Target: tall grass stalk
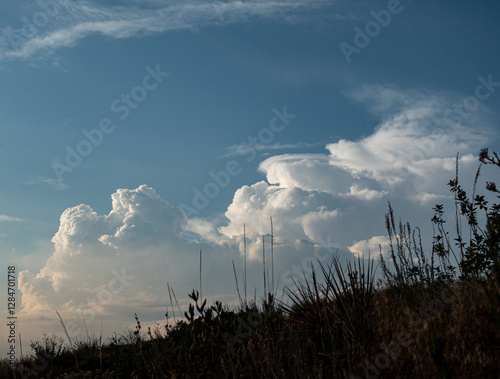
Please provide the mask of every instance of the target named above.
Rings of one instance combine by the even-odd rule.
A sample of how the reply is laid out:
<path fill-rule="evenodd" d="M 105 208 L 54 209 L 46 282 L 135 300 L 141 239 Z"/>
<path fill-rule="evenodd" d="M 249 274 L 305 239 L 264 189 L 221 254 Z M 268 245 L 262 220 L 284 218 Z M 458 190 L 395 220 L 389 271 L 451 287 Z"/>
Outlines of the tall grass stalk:
<path fill-rule="evenodd" d="M 272 217 L 270 217 L 271 237 L 271 262 L 272 282 L 272 293 L 274 294 L 275 289 L 274 282 L 274 239 L 273 224 Z"/>
<path fill-rule="evenodd" d="M 244 289 L 245 301 L 245 305 L 247 302 L 247 257 L 246 238 L 246 226 L 244 222 Z"/>
<path fill-rule="evenodd" d="M 62 325 L 65 333 L 68 339 L 70 345 L 70 349 L 75 359 L 75 362 L 78 372 L 80 371 L 78 360 L 76 355 L 75 352 L 74 346 L 72 342 L 66 327 L 61 316 L 60 317 L 60 313 L 56 310 L 56 314 L 57 314 Z"/>
<path fill-rule="evenodd" d="M 85 318 L 83 314 L 83 312 L 81 312 L 82 319 L 85 329 L 87 338 L 90 342 L 90 338 L 87 327 L 85 320 Z"/>
<path fill-rule="evenodd" d="M 242 300 L 239 288 L 238 280 L 235 267 L 234 260 L 232 260 L 233 270 L 234 275 L 236 284 L 236 287 L 239 299 L 240 300 L 240 304 L 243 304 L 243 300 Z M 246 297 L 245 298 L 245 305 L 246 303 Z M 244 295 L 246 296 L 246 294 Z"/>
<path fill-rule="evenodd" d="M 202 249 L 200 249 L 200 253 L 199 260 L 200 260 L 199 265 L 199 273 L 200 291 L 200 298 L 203 298 L 202 293 Z"/>
<path fill-rule="evenodd" d="M 176 303 L 176 305 L 179 311 L 179 314 L 182 315 L 182 311 L 181 310 L 177 299 L 173 288 L 171 287 L 172 294 Z"/>
<path fill-rule="evenodd" d="M 167 285 L 170 301 L 171 306 L 172 310 L 172 312 L 174 320 L 174 324 L 178 323 L 176 321 L 176 319 L 175 312 L 173 303 L 171 289 L 169 285 L 169 283 L 167 283 Z M 180 314 L 182 314 L 181 311 Z M 179 310 L 180 312 L 180 309 Z M 168 314 L 168 311 L 167 312 Z"/>
<path fill-rule="evenodd" d="M 99 364 L 101 372 L 102 372 L 102 337 L 103 319 L 101 315 L 101 326 L 100 330 L 99 345 Z"/>
<path fill-rule="evenodd" d="M 265 239 L 263 234 L 262 237 L 262 252 L 263 270 L 264 294 L 264 299 L 267 295 L 266 286 L 266 277 L 265 258 Z"/>

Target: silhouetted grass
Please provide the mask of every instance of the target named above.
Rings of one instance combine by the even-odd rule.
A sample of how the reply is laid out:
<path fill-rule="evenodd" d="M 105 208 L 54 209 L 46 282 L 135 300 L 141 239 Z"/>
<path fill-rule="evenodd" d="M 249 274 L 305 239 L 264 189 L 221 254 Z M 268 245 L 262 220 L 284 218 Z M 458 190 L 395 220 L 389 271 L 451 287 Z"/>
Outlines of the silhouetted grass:
<path fill-rule="evenodd" d="M 195 300 L 192 310 L 196 315 L 173 325 L 166 325 L 143 333 L 138 320 L 135 334 L 115 336 L 100 348 L 99 338 L 74 342 L 72 348 L 66 347 L 52 335 L 32 345 L 35 355 L 18 363 L 17 373 L 9 373 L 4 363 L 0 372 L 4 378 L 22 377 L 23 368 L 42 367 L 33 377 L 46 378 L 70 377 L 137 378 L 252 378 L 262 377 L 294 378 L 397 377 L 499 377 L 500 329 L 498 325 L 499 306 L 491 302 L 489 295 L 498 290 L 492 281 L 459 281 L 430 288 L 419 286 L 406 287 L 403 295 L 389 287 L 373 288 L 366 275 L 363 280 L 357 271 L 349 271 L 334 283 L 332 277 L 339 274 L 334 266 L 323 267 L 326 278 L 323 282 L 302 283 L 291 304 L 276 304 L 271 295 L 260 304 L 249 304 L 238 309 L 229 309 L 220 303 L 208 307 Z"/>

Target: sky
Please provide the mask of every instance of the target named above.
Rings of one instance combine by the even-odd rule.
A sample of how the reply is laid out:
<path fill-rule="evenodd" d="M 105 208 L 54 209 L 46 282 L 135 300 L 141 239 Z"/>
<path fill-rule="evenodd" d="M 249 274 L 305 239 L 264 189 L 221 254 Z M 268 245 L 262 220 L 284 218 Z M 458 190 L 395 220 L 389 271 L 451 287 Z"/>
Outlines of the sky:
<path fill-rule="evenodd" d="M 42 333 L 64 335 L 55 310 L 61 314 L 74 340 L 85 338 L 87 330 L 106 336 L 134 328 L 136 312 L 143 324 L 163 323 L 167 307 L 172 318 L 168 288 L 173 288 L 183 312 L 188 306 L 187 293 L 199 288 L 200 249 L 202 254 L 202 293 L 210 300 L 239 303 L 233 268 L 234 263 L 242 295 L 244 228 L 246 233 L 248 296 L 263 295 L 262 238 L 264 234 L 267 271 L 274 263 L 274 286 L 277 293 L 307 272 L 313 260 L 328 263 L 335 254 L 344 262 L 360 257 L 374 260 L 387 243 L 384 219 L 390 201 L 398 218 L 421 228 L 428 251 L 432 237 L 431 218 L 435 204 L 443 204 L 450 215 L 454 210 L 447 182 L 455 177 L 456 158 L 459 153 L 460 178 L 467 189 L 473 181 L 481 148 L 499 151 L 500 54 L 499 49 L 498 2 L 401 0 L 379 1 L 310 0 L 255 1 L 116 1 L 22 0 L 5 2 L 0 13 L 0 255 L 2 288 L 7 288 L 7 267 L 16 266 L 16 330 L 24 341 L 41 340 Z M 485 166 L 478 187 L 499 174 Z M 0 330 L 1 354 L 8 353 L 7 328 Z M 2 291 L 3 314 L 7 321 L 6 291 Z M 274 259 L 271 263 L 271 217 L 273 223 Z"/>

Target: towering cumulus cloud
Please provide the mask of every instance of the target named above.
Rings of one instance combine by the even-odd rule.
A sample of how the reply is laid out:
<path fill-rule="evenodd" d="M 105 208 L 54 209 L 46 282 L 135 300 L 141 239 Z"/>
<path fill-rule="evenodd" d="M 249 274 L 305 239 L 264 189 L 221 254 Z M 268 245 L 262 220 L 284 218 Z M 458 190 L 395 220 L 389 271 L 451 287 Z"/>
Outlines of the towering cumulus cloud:
<path fill-rule="evenodd" d="M 143 185 L 134 190 L 120 189 L 112 195 L 112 211 L 107 215 L 98 215 L 90 206 L 83 204 L 65 210 L 61 216 L 59 229 L 53 238 L 54 252 L 38 275 L 25 271 L 20 273 L 19 282 L 24 310 L 28 314 L 41 311 L 50 312 L 54 309 L 73 309 L 86 307 L 87 297 L 95 294 L 96 290 L 105 289 L 114 277 L 113 271 L 120 273 L 122 269 L 131 276 L 138 275 L 137 267 L 149 267 L 152 252 L 161 246 L 165 249 L 163 256 L 174 258 L 174 249 L 186 224 L 186 219 L 184 213 L 161 199 L 152 188 Z M 165 272 L 169 271 L 169 265 L 166 259 L 162 259 Z M 154 264 L 158 263 L 162 256 L 156 255 Z M 141 296 L 137 291 L 133 296 Z M 140 280 L 143 284 L 148 281 Z"/>
<path fill-rule="evenodd" d="M 232 236 L 239 234 L 245 222 L 254 226 L 258 235 L 269 231 L 269 217 L 273 216 L 281 236 L 288 241 L 305 241 L 316 244 L 329 238 L 341 246 L 351 246 L 353 252 L 360 256 L 360 248 L 378 249 L 378 242 L 385 241 L 383 237 L 385 233 L 383 216 L 387 211 L 387 200 L 403 211 L 419 224 L 428 224 L 432 206 L 449 198 L 449 193 L 446 183 L 455 176 L 456 156 L 460 152 L 459 162 L 463 176 L 472 178 L 477 167 L 477 154 L 492 134 L 486 129 L 479 133 L 475 127 L 478 122 L 484 124 L 483 112 L 478 112 L 459 123 L 445 117 L 447 108 L 451 103 L 450 95 L 380 86 L 365 86 L 351 94 L 353 100 L 363 103 L 379 123 L 372 134 L 355 141 L 342 140 L 326 145 L 326 154 L 289 154 L 270 157 L 260 164 L 260 171 L 266 175 L 267 181 L 238 189 L 225 215 L 230 222 L 219 230 L 223 235 Z"/>

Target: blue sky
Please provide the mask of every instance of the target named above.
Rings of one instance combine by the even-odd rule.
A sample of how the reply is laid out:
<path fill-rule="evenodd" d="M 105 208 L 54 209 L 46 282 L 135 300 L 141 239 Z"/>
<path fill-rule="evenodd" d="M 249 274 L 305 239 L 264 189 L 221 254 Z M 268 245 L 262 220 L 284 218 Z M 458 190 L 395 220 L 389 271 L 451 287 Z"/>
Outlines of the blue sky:
<path fill-rule="evenodd" d="M 464 178 L 472 178 L 480 147 L 498 150 L 499 104 L 500 98 L 499 7 L 496 2 L 430 1 L 204 1 L 21 1 L 3 3 L 0 18 L 0 175 L 0 243 L 2 268 L 15 263 L 20 273 L 18 297 L 24 333 L 38 339 L 42 328 L 57 331 L 54 308 L 71 320 L 81 304 L 104 289 L 111 271 L 127 267 L 136 279 L 124 291 L 99 310 L 111 326 L 133 325 L 132 298 L 142 307 L 145 322 L 160 320 L 166 305 L 165 285 L 169 282 L 183 299 L 196 282 L 197 266 L 191 266 L 200 247 L 206 251 L 206 289 L 231 301 L 235 293 L 231 259 L 241 259 L 242 227 L 245 222 L 256 263 L 260 235 L 269 231 L 269 217 L 274 217 L 279 275 L 304 262 L 319 246 L 338 247 L 347 259 L 384 242 L 384 217 L 389 199 L 400 216 L 428 229 L 434 203 L 451 203 L 445 183 L 454 176 L 454 158 L 459 151 Z M 80 148 L 83 154 L 73 168 L 68 166 L 67 154 Z M 103 277 L 89 279 L 97 264 L 103 271 Z M 196 207 L 196 190 L 204 195 L 211 194 Z M 346 56 L 346 43 L 356 52 Z M 108 133 L 93 131 L 101 125 Z"/>

